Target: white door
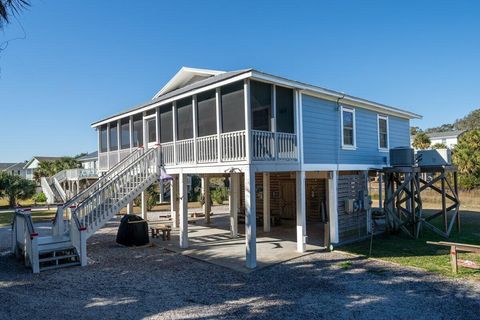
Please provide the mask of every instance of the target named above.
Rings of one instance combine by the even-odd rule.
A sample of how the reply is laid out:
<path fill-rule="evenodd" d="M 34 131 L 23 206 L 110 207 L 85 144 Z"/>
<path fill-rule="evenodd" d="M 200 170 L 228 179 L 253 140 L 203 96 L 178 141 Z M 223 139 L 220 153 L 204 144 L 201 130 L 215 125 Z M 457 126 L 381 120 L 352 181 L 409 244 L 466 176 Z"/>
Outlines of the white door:
<path fill-rule="evenodd" d="M 155 146 L 157 143 L 157 139 L 156 120 L 156 116 L 155 114 L 144 118 L 145 142 L 147 148 L 151 148 Z"/>

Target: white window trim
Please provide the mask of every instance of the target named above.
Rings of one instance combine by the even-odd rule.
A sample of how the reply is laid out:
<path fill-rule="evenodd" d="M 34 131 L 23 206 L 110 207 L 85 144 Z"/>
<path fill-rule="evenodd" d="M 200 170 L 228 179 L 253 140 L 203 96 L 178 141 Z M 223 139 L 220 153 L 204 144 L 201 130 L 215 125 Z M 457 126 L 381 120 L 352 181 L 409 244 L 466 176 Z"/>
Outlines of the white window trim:
<path fill-rule="evenodd" d="M 390 147 L 390 143 L 389 138 L 390 138 L 389 131 L 389 118 L 390 117 L 378 114 L 377 115 L 377 134 L 378 150 L 381 152 L 388 152 Z M 381 147 L 380 144 L 380 119 L 386 120 L 387 140 L 387 147 L 385 148 Z"/>
<path fill-rule="evenodd" d="M 341 131 L 341 141 L 342 149 L 347 150 L 356 150 L 357 146 L 356 141 L 356 120 L 355 109 L 342 106 L 340 111 L 341 113 L 341 127 L 340 125 Z M 344 132 L 343 119 L 343 115 L 344 111 L 349 112 L 351 112 L 353 116 L 353 145 L 345 145 L 344 142 Z"/>

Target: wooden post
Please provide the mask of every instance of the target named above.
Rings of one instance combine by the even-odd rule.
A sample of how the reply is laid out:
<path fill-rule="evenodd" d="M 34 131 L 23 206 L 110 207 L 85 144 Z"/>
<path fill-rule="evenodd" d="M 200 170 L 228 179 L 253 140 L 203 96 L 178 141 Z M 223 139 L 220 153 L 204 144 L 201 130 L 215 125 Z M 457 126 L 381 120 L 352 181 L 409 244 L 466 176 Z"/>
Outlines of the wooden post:
<path fill-rule="evenodd" d="M 303 253 L 306 249 L 306 209 L 305 205 L 306 203 L 305 180 L 305 171 L 297 171 L 296 174 L 296 224 L 297 246 L 297 251 Z"/>
<path fill-rule="evenodd" d="M 188 203 L 187 180 L 187 175 L 180 172 L 179 177 L 179 209 L 180 213 L 179 230 L 180 236 L 179 238 L 180 242 L 179 244 L 180 248 L 188 248 Z"/>
<path fill-rule="evenodd" d="M 450 252 L 451 260 L 452 271 L 456 274 L 458 271 L 457 255 L 457 251 L 455 246 L 451 246 Z"/>
<path fill-rule="evenodd" d="M 256 267 L 256 204 L 255 181 L 255 172 L 251 166 L 246 171 L 244 175 L 245 195 L 245 228 L 246 250 L 246 267 L 252 269 Z"/>
<path fill-rule="evenodd" d="M 263 172 L 263 228 L 264 232 L 270 232 L 271 230 L 271 217 L 270 196 L 270 173 Z"/>
<path fill-rule="evenodd" d="M 337 171 L 333 171 L 329 173 L 328 186 L 328 197 L 329 211 L 330 243 L 338 243 L 339 241 L 338 213 L 338 200 L 337 196 L 338 186 L 338 175 Z"/>
<path fill-rule="evenodd" d="M 208 224 L 210 223 L 211 203 L 210 192 L 209 177 L 206 175 L 201 176 L 201 180 L 202 194 L 204 198 L 203 211 L 204 215 L 205 223 Z"/>
<path fill-rule="evenodd" d="M 179 211 L 178 190 L 178 178 L 176 177 L 172 180 L 171 181 L 170 194 L 171 202 L 170 200 L 171 208 L 171 214 L 172 224 L 173 228 L 178 228 L 179 226 L 179 215 L 180 215 Z"/>
<path fill-rule="evenodd" d="M 147 209 L 147 195 L 145 191 L 144 190 L 141 194 L 141 215 L 142 219 L 147 220 L 148 220 L 147 214 L 148 216 Z"/>
<path fill-rule="evenodd" d="M 238 173 L 231 173 L 230 194 L 231 194 L 230 198 L 232 202 L 230 206 L 230 230 L 232 238 L 238 237 L 238 210 L 240 194 L 240 186 L 239 188 L 240 177 Z"/>
<path fill-rule="evenodd" d="M 441 184 L 442 204 L 442 212 L 444 220 L 444 223 L 445 233 L 448 233 L 448 217 L 446 207 L 446 197 L 445 182 L 446 176 L 444 170 L 441 174 Z"/>
<path fill-rule="evenodd" d="M 457 202 L 461 201 L 460 200 L 458 194 L 458 178 L 457 171 L 455 171 L 454 173 L 453 171 L 454 185 L 454 189 Z M 456 209 L 457 209 L 456 223 L 457 233 L 459 234 L 461 231 L 461 226 L 460 213 L 459 208 L 460 204 L 458 204 Z"/>
<path fill-rule="evenodd" d="M 133 200 L 132 202 L 128 203 L 127 206 L 127 214 L 133 214 L 134 212 L 133 208 L 134 206 Z"/>

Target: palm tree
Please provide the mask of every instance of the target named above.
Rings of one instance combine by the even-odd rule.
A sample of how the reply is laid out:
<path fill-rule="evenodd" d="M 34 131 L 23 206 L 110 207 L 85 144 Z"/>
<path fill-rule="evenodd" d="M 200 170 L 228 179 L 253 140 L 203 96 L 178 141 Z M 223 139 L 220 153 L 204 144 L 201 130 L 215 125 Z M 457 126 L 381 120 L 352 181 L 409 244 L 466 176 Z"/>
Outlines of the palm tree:
<path fill-rule="evenodd" d="M 11 17 L 17 14 L 22 10 L 30 6 L 30 4 L 29 0 L 0 0 L 0 29 L 4 29 L 3 28 L 4 25 L 9 23 Z"/>
<path fill-rule="evenodd" d="M 2 189 L 1 197 L 8 197 L 9 207 L 15 207 L 18 200 L 25 200 L 30 198 L 34 195 L 36 190 L 36 186 L 34 182 L 23 178 L 19 176 L 7 174 L 4 173 L 0 175 L 0 184 Z"/>
<path fill-rule="evenodd" d="M 50 177 L 63 170 L 79 168 L 81 166 L 79 162 L 75 159 L 71 157 L 61 157 L 63 158 L 53 161 L 41 161 L 38 166 L 34 173 L 34 178 L 38 183 L 41 177 Z"/>

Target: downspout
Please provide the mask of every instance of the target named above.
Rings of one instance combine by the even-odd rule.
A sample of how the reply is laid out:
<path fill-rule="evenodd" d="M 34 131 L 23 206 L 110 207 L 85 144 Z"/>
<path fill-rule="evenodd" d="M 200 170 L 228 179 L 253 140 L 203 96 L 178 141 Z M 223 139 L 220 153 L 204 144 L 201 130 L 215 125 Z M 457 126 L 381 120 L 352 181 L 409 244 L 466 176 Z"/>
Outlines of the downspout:
<path fill-rule="evenodd" d="M 337 132 L 337 147 L 336 158 L 337 172 L 339 169 L 339 163 L 341 144 L 341 130 L 343 130 L 343 128 L 341 126 L 341 109 L 340 100 L 344 99 L 346 94 L 342 93 L 342 96 L 337 99 L 336 102 L 337 107 L 337 111 L 339 115 L 338 120 L 339 128 Z"/>

